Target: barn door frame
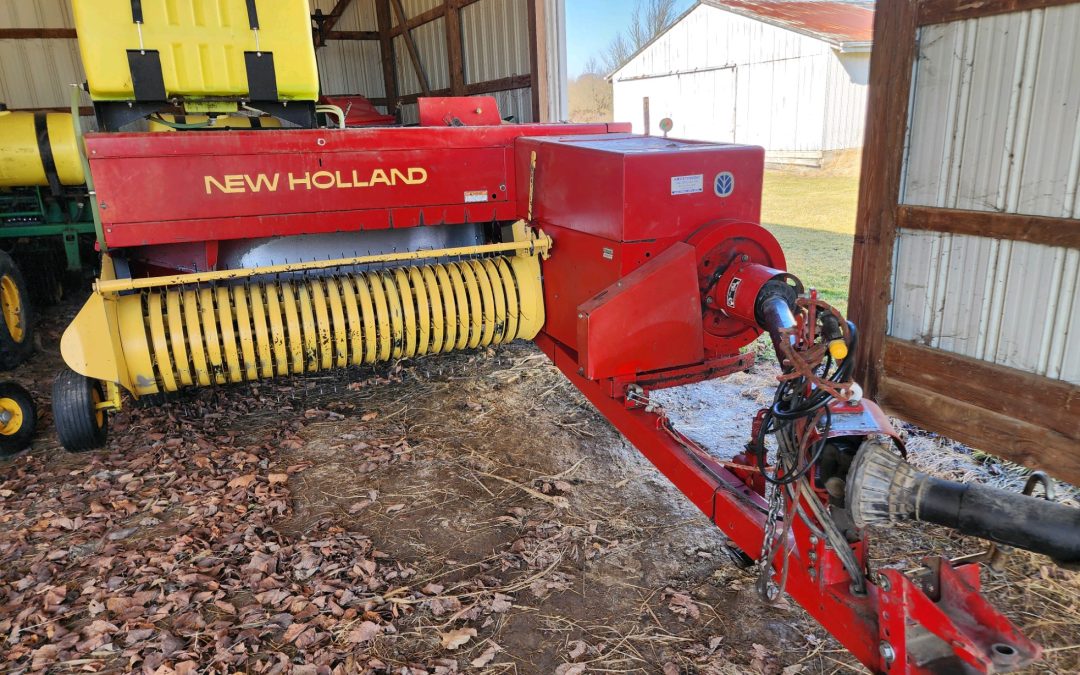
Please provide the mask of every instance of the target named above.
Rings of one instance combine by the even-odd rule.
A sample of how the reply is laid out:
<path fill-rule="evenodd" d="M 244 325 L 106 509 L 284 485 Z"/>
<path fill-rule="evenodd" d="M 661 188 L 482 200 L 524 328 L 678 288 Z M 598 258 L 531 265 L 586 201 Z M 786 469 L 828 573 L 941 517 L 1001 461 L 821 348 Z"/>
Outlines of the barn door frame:
<path fill-rule="evenodd" d="M 1080 386 L 887 336 L 896 235 L 898 228 L 939 233 L 964 234 L 1080 249 L 1080 220 L 906 205 L 899 203 L 919 28 L 928 25 L 1077 3 L 1071 0 L 881 0 L 876 9 L 862 173 L 849 294 L 850 314 L 862 331 L 856 353 L 857 375 L 867 392 L 892 413 L 922 427 L 1018 463 L 1043 468 L 1065 480 L 1080 484 Z"/>

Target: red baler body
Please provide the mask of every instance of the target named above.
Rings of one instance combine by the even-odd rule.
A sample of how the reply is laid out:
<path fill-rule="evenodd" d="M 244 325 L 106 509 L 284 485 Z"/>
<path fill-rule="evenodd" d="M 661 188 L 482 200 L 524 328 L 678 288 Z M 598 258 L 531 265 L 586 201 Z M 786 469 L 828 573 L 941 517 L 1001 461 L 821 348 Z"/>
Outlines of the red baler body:
<path fill-rule="evenodd" d="M 218 269 L 218 249 L 224 241 L 325 233 L 373 231 L 483 223 L 495 226 L 524 218 L 553 239 L 550 258 L 542 262 L 545 325 L 535 342 L 597 408 L 742 550 L 753 557 L 762 549 L 768 508 L 761 478 L 709 455 L 671 427 L 663 413 L 646 404 L 648 390 L 717 377 L 752 366 L 755 357 L 739 351 L 762 332 L 747 320 L 762 283 L 786 266 L 776 241 L 759 227 L 764 156 L 762 148 L 632 136 L 627 125 L 587 125 L 521 125 L 89 135 L 86 143 L 103 223 L 104 245 L 119 258 L 130 254 L 132 276 Z M 882 672 L 924 672 L 924 665 L 906 657 L 905 629 L 929 632 L 949 642 L 959 661 L 988 673 L 996 666 L 986 658 L 991 643 L 1007 639 L 1030 656 L 1038 651 L 979 597 L 977 568 L 944 566 L 936 601 L 900 573 L 887 572 L 864 592 L 856 592 L 836 553 L 796 519 L 775 566 L 784 565 L 789 593 L 871 669 Z M 893 433 L 879 409 L 868 400 L 855 404 L 832 403 L 833 428 L 857 435 Z M 850 547 L 866 566 L 866 547 L 862 539 Z M 755 270 L 759 277 L 739 277 L 732 264 Z M 891 657 L 878 647 L 888 639 Z"/>

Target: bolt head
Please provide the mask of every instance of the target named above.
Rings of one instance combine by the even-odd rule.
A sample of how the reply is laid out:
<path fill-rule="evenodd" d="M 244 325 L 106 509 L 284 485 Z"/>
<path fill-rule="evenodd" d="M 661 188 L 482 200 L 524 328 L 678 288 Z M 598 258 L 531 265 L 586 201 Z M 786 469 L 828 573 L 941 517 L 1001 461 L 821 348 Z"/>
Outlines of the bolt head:
<path fill-rule="evenodd" d="M 879 653 L 882 659 L 887 665 L 892 663 L 896 657 L 895 650 L 888 641 L 881 641 L 879 645 Z"/>

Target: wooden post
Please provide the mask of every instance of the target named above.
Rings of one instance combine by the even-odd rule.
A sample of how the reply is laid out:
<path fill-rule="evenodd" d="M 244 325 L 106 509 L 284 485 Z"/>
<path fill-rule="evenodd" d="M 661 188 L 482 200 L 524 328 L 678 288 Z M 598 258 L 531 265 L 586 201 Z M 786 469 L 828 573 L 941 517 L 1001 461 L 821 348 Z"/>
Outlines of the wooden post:
<path fill-rule="evenodd" d="M 465 78 L 463 58 L 462 31 L 461 13 L 458 4 L 458 0 L 445 0 L 445 28 L 450 87 L 451 96 L 463 96 L 465 89 Z"/>
<path fill-rule="evenodd" d="M 396 74 L 396 61 L 391 33 L 392 27 L 392 20 L 390 11 L 389 0 L 375 0 L 376 4 L 377 20 L 380 44 L 380 56 L 383 73 L 386 103 L 388 114 L 394 115 L 400 122 L 399 109 L 399 95 Z"/>
<path fill-rule="evenodd" d="M 527 0 L 529 45 L 530 65 L 531 105 L 533 122 L 539 121 L 541 116 L 540 97 L 541 82 L 539 76 L 539 63 L 541 56 L 538 51 L 538 29 L 543 23 L 539 21 L 537 16 L 538 6 L 537 0 Z"/>
<path fill-rule="evenodd" d="M 860 337 L 856 351 L 856 377 L 869 397 L 876 396 L 883 363 L 883 349 L 889 303 L 892 255 L 896 231 L 896 219 L 913 63 L 915 58 L 916 6 L 909 0 L 895 0 L 878 4 L 876 9 L 874 30 L 875 40 L 870 79 L 876 86 L 871 86 L 868 93 L 867 119 L 849 297 L 849 314 L 859 327 Z"/>

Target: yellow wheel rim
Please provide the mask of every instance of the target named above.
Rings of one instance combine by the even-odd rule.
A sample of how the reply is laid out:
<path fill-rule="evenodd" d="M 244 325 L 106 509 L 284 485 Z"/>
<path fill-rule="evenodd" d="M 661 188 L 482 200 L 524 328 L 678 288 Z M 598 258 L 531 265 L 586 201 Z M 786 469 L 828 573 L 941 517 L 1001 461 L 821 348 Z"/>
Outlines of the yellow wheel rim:
<path fill-rule="evenodd" d="M 15 342 L 21 343 L 24 336 L 24 331 L 22 319 L 22 306 L 19 291 L 14 279 L 10 276 L 5 275 L 0 278 L 0 309 L 9 334 Z"/>
<path fill-rule="evenodd" d="M 0 398 L 0 413 L 5 413 L 0 417 L 7 418 L 7 421 L 0 423 L 0 435 L 8 436 L 16 434 L 23 427 L 23 415 L 22 410 L 18 403 L 14 399 L 8 398 Z"/>

